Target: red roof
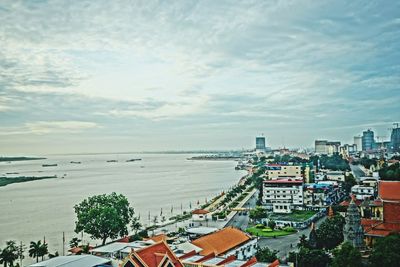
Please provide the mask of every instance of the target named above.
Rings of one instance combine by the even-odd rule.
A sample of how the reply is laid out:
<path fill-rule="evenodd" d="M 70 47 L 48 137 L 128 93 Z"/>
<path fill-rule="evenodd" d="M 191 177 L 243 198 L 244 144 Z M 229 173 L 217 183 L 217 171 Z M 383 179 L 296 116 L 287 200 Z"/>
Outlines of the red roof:
<path fill-rule="evenodd" d="M 166 262 L 170 261 L 175 267 L 183 267 L 183 265 L 177 257 L 171 250 L 165 242 L 163 241 L 144 248 L 137 251 L 132 251 L 129 257 L 129 261 L 136 262 L 135 266 L 158 267 L 163 262 L 162 266 L 164 266 Z M 126 265 L 121 265 L 124 266 Z"/>
<path fill-rule="evenodd" d="M 264 183 L 271 184 L 285 184 L 289 183 L 296 184 L 302 184 L 303 182 L 302 180 L 288 179 L 277 179 L 275 180 L 265 180 Z"/>
<path fill-rule="evenodd" d="M 383 223 L 383 222 L 376 225 L 375 225 L 370 228 L 365 229 L 365 235 L 380 236 L 384 237 L 392 233 L 399 233 L 400 231 L 400 224 L 398 223 Z"/>
<path fill-rule="evenodd" d="M 193 210 L 192 213 L 193 214 L 199 214 L 197 215 L 204 214 L 208 214 L 209 212 L 209 211 L 202 209 L 195 209 L 197 210 Z"/>
<path fill-rule="evenodd" d="M 204 256 L 209 254 L 213 252 L 217 255 L 220 255 L 250 240 L 250 237 L 244 232 L 238 229 L 231 227 L 227 227 L 208 235 L 204 236 L 192 241 L 192 244 L 197 246 L 203 249 L 199 254 Z"/>
<path fill-rule="evenodd" d="M 380 181 L 379 184 L 379 194 L 382 200 L 391 200 L 400 201 L 400 181 Z"/>
<path fill-rule="evenodd" d="M 339 205 L 341 206 L 348 207 L 350 203 L 350 201 L 342 201 Z M 361 200 L 354 200 L 354 201 L 356 205 L 356 206 L 360 206 L 362 202 Z"/>

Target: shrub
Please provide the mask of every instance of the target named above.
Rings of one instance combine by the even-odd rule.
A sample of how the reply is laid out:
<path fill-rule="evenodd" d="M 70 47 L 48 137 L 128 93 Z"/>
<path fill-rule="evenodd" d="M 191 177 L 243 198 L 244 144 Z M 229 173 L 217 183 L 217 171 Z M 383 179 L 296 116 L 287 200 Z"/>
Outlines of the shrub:
<path fill-rule="evenodd" d="M 292 227 L 286 226 L 288 227 L 285 227 L 282 229 L 283 231 L 293 233 L 291 232 L 296 232 L 296 230 Z"/>
<path fill-rule="evenodd" d="M 257 224 L 255 227 L 255 228 L 260 229 L 262 229 L 266 227 L 262 224 Z"/>

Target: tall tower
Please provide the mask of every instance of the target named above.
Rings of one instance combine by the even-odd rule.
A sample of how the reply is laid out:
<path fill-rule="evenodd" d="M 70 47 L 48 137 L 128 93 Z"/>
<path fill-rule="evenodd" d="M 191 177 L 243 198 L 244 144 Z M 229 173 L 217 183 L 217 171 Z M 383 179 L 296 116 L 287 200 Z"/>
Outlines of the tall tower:
<path fill-rule="evenodd" d="M 257 137 L 256 138 L 256 152 L 265 152 L 266 150 L 266 140 L 264 136 L 259 136 Z"/>
<path fill-rule="evenodd" d="M 368 130 L 363 132 L 362 141 L 362 151 L 369 151 L 374 149 L 375 147 L 374 133 L 372 130 L 368 129 Z"/>
<path fill-rule="evenodd" d="M 361 219 L 359 211 L 353 199 L 352 199 L 349 205 L 346 216 L 345 221 L 346 221 L 343 232 L 344 236 L 344 240 L 349 242 L 350 243 L 356 248 L 361 248 L 364 246 L 363 235 L 363 229 L 361 225 Z"/>
<path fill-rule="evenodd" d="M 390 144 L 392 152 L 400 152 L 400 132 L 399 123 L 394 123 L 394 124 L 396 127 L 392 129 L 391 138 L 391 144 Z"/>
<path fill-rule="evenodd" d="M 362 137 L 360 136 L 354 136 L 354 143 L 356 146 L 356 151 L 361 151 L 362 149 Z"/>

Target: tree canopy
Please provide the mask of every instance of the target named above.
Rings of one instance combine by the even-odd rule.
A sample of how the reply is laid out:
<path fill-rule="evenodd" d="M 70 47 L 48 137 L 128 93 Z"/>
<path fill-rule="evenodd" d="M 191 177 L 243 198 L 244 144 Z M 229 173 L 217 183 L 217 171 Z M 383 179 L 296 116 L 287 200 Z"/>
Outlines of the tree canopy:
<path fill-rule="evenodd" d="M 382 180 L 389 180 L 400 181 L 400 165 L 399 163 L 395 163 L 390 166 L 382 168 L 383 169 L 379 170 L 379 175 Z"/>
<path fill-rule="evenodd" d="M 343 242 L 344 238 L 343 233 L 343 227 L 345 223 L 344 219 L 341 215 L 337 215 L 331 218 L 328 218 L 320 225 L 316 231 L 317 237 L 317 245 L 321 248 L 332 249 L 339 245 L 339 244 Z"/>
<path fill-rule="evenodd" d="M 5 267 L 8 266 L 14 266 L 14 261 L 16 261 L 19 257 L 19 249 L 15 241 L 11 240 L 6 242 L 6 247 L 3 249 L 1 250 L 0 248 L 0 263 L 4 264 Z"/>
<path fill-rule="evenodd" d="M 378 239 L 373 248 L 372 253 L 370 257 L 370 262 L 372 266 L 377 266 L 394 267 L 399 266 L 400 260 L 400 253 L 399 255 L 400 247 L 400 237 L 399 233 L 394 235 L 390 235 L 381 239 Z"/>
<path fill-rule="evenodd" d="M 278 251 L 276 250 L 271 250 L 267 247 L 262 248 L 258 249 L 255 255 L 256 259 L 260 262 L 272 262 L 276 260 Z"/>
<path fill-rule="evenodd" d="M 325 267 L 329 264 L 330 260 L 331 260 L 329 256 L 324 250 L 316 249 L 311 249 L 303 247 L 302 246 L 298 252 L 290 252 L 288 262 L 298 263 L 294 266 L 299 267 Z"/>
<path fill-rule="evenodd" d="M 130 205 L 126 197 L 121 194 L 117 194 L 114 192 L 109 195 L 103 194 L 90 197 L 84 200 L 80 203 L 74 206 L 75 212 L 77 216 L 75 231 L 77 233 L 83 231 L 91 235 L 91 238 L 96 239 L 101 239 L 104 245 L 108 237 L 109 238 L 113 238 L 122 237 L 128 234 L 128 230 L 127 225 L 130 223 L 134 213 L 134 209 Z"/>
<path fill-rule="evenodd" d="M 334 257 L 331 266 L 334 267 L 362 267 L 363 265 L 361 260 L 362 260 L 361 254 L 360 254 L 359 250 L 354 247 L 350 244 L 350 243 L 346 242 L 342 244 L 340 248 L 334 250 L 333 253 Z"/>
<path fill-rule="evenodd" d="M 264 208 L 260 206 L 256 206 L 255 209 L 250 210 L 249 216 L 251 219 L 256 220 L 256 221 L 261 219 L 267 217 L 267 210 Z"/>

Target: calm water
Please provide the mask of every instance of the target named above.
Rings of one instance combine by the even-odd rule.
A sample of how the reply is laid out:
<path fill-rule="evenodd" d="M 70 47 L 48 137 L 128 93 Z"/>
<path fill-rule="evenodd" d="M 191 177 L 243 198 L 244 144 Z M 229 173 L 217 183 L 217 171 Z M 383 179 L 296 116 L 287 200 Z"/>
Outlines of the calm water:
<path fill-rule="evenodd" d="M 73 206 L 90 195 L 115 192 L 124 194 L 135 209 L 136 215 L 140 214 L 143 223 L 147 223 L 148 213 L 160 216 L 160 210 L 163 209 L 163 216 L 171 217 L 171 206 L 173 206 L 173 214 L 181 213 L 181 203 L 184 210 L 188 209 L 191 201 L 193 209 L 197 202 L 204 203 L 205 199 L 212 197 L 236 183 L 246 172 L 234 170 L 235 162 L 231 161 L 191 161 L 185 159 L 194 155 L 148 154 L 103 154 L 101 155 L 81 155 L 49 156 L 46 160 L 0 163 L 0 175 L 12 172 L 17 172 L 23 176 L 67 175 L 63 178 L 51 179 L 10 185 L 0 188 L 0 248 L 6 240 L 13 239 L 29 244 L 30 241 L 42 239 L 45 235 L 51 252 L 58 250 L 61 254 L 62 248 L 62 232 L 65 232 L 67 241 L 76 236 L 73 231 L 75 218 Z M 130 162 L 124 162 L 132 158 L 142 158 L 142 161 Z M 42 167 L 42 164 L 51 164 L 56 163 L 58 167 Z M 71 164 L 70 161 L 81 161 L 83 164 Z M 119 160 L 114 163 L 108 163 L 107 160 Z"/>

